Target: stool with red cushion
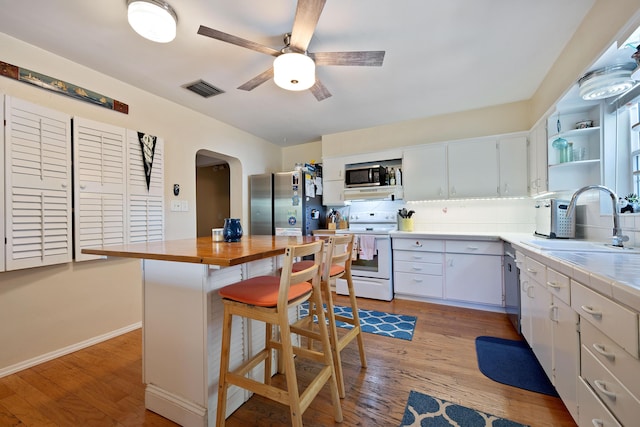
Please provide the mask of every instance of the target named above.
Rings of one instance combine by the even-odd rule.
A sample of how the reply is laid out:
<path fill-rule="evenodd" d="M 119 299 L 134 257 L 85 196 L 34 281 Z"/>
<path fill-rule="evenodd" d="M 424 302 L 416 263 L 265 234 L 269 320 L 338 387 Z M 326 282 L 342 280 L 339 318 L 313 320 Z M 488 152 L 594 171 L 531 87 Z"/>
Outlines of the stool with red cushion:
<path fill-rule="evenodd" d="M 340 397 L 345 398 L 344 378 L 341 361 L 341 352 L 352 340 L 357 339 L 361 364 L 362 368 L 367 366 L 364 344 L 357 303 L 351 272 L 352 253 L 355 235 L 349 234 L 331 236 L 326 240 L 325 263 L 323 264 L 322 283 L 323 300 L 327 306 L 325 314 L 329 323 L 329 334 L 331 339 L 332 349 Z M 330 284 L 338 278 L 346 279 L 353 318 L 335 314 Z M 341 321 L 354 326 L 341 336 L 337 331 L 336 321 Z M 308 267 L 313 261 L 304 260 L 295 263 L 293 267 L 294 271 Z M 310 309 L 309 317 L 303 320 L 307 322 L 312 321 L 315 310 Z"/>
<path fill-rule="evenodd" d="M 271 399 L 289 407 L 292 426 L 302 426 L 302 415 L 326 383 L 330 388 L 336 422 L 342 422 L 342 414 L 328 331 L 322 310 L 318 310 L 320 322 L 318 329 L 303 328 L 289 323 L 289 310 L 308 300 L 310 306 L 322 307 L 321 276 L 320 270 L 323 253 L 323 241 L 289 246 L 285 252 L 281 276 L 259 276 L 229 285 L 218 290 L 224 306 L 219 385 L 216 426 L 225 426 L 227 390 L 230 385 L 235 385 Z M 265 348 L 233 370 L 229 370 L 232 325 L 232 316 L 240 316 L 266 323 Z M 300 394 L 294 360 L 309 359 L 321 366 L 317 374 Z M 271 385 L 272 363 L 272 352 L 277 350 L 281 359 L 286 382 L 286 389 Z M 321 350 L 295 346 L 292 340 L 294 334 L 321 342 Z M 313 256 L 315 260 L 295 273 L 292 268 L 295 257 Z M 254 368 L 264 362 L 264 382 L 258 381 L 248 376 Z M 279 341 L 274 335 L 273 327 L 278 327 Z"/>

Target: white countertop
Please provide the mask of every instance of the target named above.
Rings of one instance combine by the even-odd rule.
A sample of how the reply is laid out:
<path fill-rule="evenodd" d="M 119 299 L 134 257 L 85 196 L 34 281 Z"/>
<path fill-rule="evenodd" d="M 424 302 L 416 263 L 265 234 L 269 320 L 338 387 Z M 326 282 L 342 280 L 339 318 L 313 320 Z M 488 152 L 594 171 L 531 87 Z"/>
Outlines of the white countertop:
<path fill-rule="evenodd" d="M 510 233 L 488 232 L 484 233 L 454 232 L 391 232 L 391 238 L 408 238 L 406 237 L 433 239 L 462 240 L 504 240 L 514 245 L 518 249 L 535 258 L 544 258 L 545 263 L 560 273 L 567 275 L 586 286 L 614 300 L 635 310 L 640 312 L 640 254 L 636 253 L 612 252 L 604 252 L 544 250 L 525 244 L 528 241 L 547 239 L 524 233 Z"/>

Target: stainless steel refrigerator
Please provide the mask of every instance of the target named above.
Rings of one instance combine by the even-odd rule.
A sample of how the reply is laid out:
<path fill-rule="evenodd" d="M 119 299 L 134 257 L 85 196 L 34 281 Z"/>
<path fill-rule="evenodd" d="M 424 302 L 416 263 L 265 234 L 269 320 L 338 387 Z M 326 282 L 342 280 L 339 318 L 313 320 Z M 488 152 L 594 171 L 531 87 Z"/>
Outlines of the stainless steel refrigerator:
<path fill-rule="evenodd" d="M 294 171 L 270 174 L 253 175 L 249 176 L 250 206 L 250 235 L 310 235 L 312 231 L 322 227 L 324 219 L 322 201 L 322 196 L 317 193 L 316 179 L 313 174 L 299 170 Z"/>

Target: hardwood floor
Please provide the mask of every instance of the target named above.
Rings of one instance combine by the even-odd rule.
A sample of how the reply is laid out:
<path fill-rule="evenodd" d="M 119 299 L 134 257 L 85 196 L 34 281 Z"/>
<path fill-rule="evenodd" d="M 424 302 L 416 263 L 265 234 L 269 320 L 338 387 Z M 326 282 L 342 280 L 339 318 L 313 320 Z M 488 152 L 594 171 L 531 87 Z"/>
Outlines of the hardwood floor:
<path fill-rule="evenodd" d="M 356 342 L 351 343 L 342 353 L 347 396 L 342 403 L 344 418 L 343 426 L 399 426 L 410 390 L 414 390 L 535 427 L 575 427 L 574 422 L 560 399 L 526 391 L 497 383 L 485 377 L 477 368 L 474 339 L 481 334 L 516 339 L 517 335 L 505 315 L 403 300 L 387 302 L 362 299 L 359 307 L 418 316 L 416 330 L 412 341 L 365 334 L 368 367 L 361 370 Z M 91 347 L 0 379 L 0 426 L 173 426 L 172 422 L 144 408 L 141 353 L 141 331 L 137 330 Z M 255 395 L 227 420 L 227 426 L 289 426 L 288 409 Z M 326 386 L 304 415 L 305 426 L 334 426 L 329 390 Z M 303 365 L 299 380 L 304 383 L 305 373 L 315 367 Z M 337 295 L 336 304 L 346 304 L 346 298 Z"/>

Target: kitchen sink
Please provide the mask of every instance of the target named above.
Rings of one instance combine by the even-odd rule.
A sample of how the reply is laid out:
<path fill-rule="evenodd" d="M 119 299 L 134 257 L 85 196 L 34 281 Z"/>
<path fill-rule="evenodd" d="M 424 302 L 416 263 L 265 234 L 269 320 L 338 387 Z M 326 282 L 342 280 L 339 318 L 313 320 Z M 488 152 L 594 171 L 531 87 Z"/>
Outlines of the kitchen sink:
<path fill-rule="evenodd" d="M 543 239 L 533 239 L 531 240 L 522 240 L 521 243 L 541 250 L 560 251 L 593 252 L 603 252 L 640 253 L 640 248 L 627 246 L 620 248 L 612 245 L 608 243 L 580 240 Z"/>

